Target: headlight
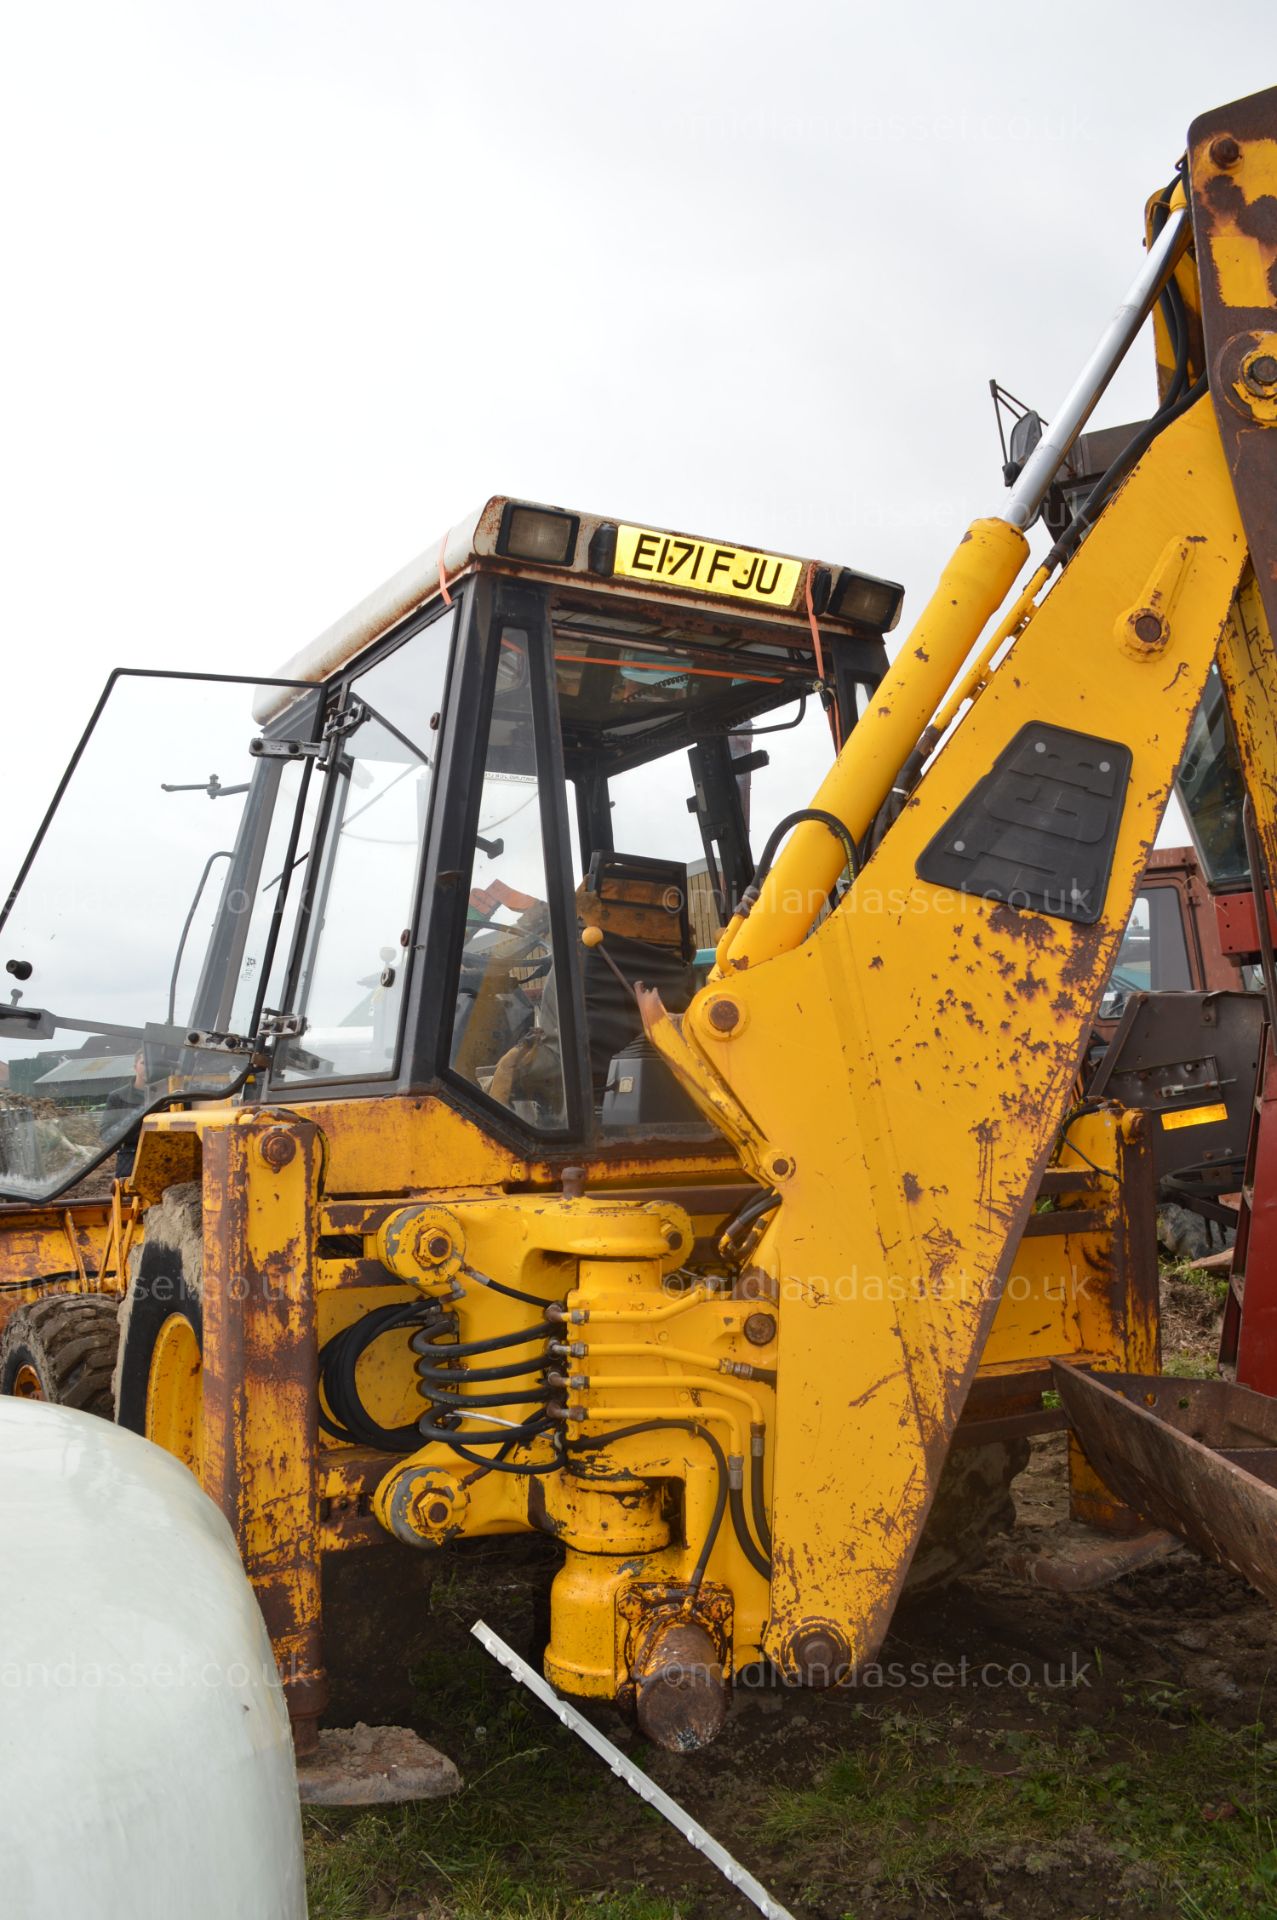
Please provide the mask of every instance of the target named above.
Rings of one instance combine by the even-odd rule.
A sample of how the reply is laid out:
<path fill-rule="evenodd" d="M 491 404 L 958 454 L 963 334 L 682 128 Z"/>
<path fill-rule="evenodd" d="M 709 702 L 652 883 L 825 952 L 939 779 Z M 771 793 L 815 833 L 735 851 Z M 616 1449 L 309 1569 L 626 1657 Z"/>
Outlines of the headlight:
<path fill-rule="evenodd" d="M 884 634 L 892 630 L 898 622 L 904 595 L 903 586 L 843 569 L 835 581 L 826 611 L 829 618 L 856 622 Z"/>
<path fill-rule="evenodd" d="M 507 503 L 504 510 L 496 551 L 505 556 L 549 565 L 566 566 L 573 561 L 579 524 L 579 517 L 543 508 Z"/>

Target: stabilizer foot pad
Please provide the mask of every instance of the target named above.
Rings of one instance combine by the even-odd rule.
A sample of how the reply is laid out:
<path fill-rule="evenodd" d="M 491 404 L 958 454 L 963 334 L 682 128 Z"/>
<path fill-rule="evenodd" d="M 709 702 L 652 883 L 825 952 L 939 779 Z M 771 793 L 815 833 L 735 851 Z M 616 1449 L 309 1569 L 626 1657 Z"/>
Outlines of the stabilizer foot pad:
<path fill-rule="evenodd" d="M 299 1793 L 302 1804 L 337 1806 L 360 1806 L 401 1803 L 449 1796 L 461 1787 L 461 1778 L 453 1762 L 407 1728 L 392 1726 L 372 1727 L 360 1722 L 350 1729 L 329 1729 L 320 1731 L 318 1752 L 296 1762 Z"/>

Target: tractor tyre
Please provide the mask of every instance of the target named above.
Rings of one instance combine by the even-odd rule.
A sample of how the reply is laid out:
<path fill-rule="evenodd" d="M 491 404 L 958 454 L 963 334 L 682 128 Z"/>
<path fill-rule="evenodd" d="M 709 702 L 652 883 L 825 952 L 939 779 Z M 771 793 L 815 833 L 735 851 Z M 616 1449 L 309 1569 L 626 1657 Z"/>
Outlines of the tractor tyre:
<path fill-rule="evenodd" d="M 117 1423 L 152 1440 L 180 1459 L 198 1476 L 202 1454 L 202 1216 L 200 1184 L 192 1182 L 171 1187 L 145 1215 L 143 1244 L 133 1258 L 130 1282 L 120 1314 L 120 1338 L 114 1385 Z"/>
<path fill-rule="evenodd" d="M 1031 1449 L 1027 1438 L 952 1448 L 945 1464 L 931 1510 L 903 1588 L 907 1598 L 938 1591 L 954 1581 L 976 1571 L 985 1563 L 995 1538 L 1015 1526 L 1016 1512 L 1011 1482 L 1029 1463 Z"/>
<path fill-rule="evenodd" d="M 1186 1261 L 1198 1260 L 1213 1250 L 1211 1226 L 1203 1216 L 1175 1202 L 1162 1202 L 1157 1209 L 1157 1237 L 1159 1249 L 1174 1258 Z"/>
<path fill-rule="evenodd" d="M 118 1297 L 99 1293 L 79 1294 L 60 1293 L 39 1299 L 17 1310 L 8 1320 L 0 1339 L 0 1393 L 67 1406 L 110 1420 L 113 1414 L 112 1379 L 118 1348 Z"/>

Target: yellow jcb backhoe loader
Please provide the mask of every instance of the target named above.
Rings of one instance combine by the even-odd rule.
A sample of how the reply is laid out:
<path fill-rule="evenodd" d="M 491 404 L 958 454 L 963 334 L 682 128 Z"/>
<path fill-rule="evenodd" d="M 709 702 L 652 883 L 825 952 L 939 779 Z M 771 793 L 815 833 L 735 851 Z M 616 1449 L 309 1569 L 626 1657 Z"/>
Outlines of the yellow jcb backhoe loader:
<path fill-rule="evenodd" d="M 1277 1440 L 1264 1396 L 1159 1386 L 1152 1189 L 1141 1115 L 1077 1093 L 1077 1071 L 1202 692 L 1219 676 L 1265 861 L 1277 863 L 1277 90 L 1200 119 L 1180 174 L 1147 208 L 1148 246 L 1133 288 L 996 510 L 973 522 L 889 666 L 900 589 L 856 571 L 498 497 L 267 681 L 115 673 L 21 874 L 3 922 L 7 1088 L 0 1111 L 1 1386 L 95 1405 L 182 1457 L 231 1519 L 268 1622 L 304 1758 L 325 1705 L 321 1558 L 376 1541 L 435 1551 L 477 1536 L 542 1529 L 562 1544 L 545 1670 L 565 1692 L 633 1705 L 651 1737 L 686 1748 L 718 1730 L 732 1679 L 762 1660 L 795 1683 L 836 1684 L 876 1653 L 920 1544 L 961 1557 L 942 1512 L 997 1508 L 1027 1435 L 1070 1419 L 1074 1513 L 1118 1536 L 1162 1512 L 1273 1590 L 1270 1487 L 1234 1455 Z M 1022 585 L 1030 529 L 1076 437 L 1150 312 L 1155 315 L 1161 402 Z M 841 747 L 811 806 L 778 820 L 753 861 L 743 775 L 763 768 L 757 741 L 817 696 Z M 687 910 L 688 831 L 702 843 L 725 922 L 709 983 L 695 991 Z"/>

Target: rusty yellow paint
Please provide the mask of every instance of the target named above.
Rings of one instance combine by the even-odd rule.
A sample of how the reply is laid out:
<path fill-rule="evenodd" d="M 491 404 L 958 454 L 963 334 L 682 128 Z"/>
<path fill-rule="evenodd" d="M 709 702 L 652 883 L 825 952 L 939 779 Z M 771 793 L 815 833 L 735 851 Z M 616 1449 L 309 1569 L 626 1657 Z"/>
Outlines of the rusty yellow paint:
<path fill-rule="evenodd" d="M 1008 1260 L 1063 1108 L 1245 557 L 1245 543 L 1211 410 L 1200 403 L 1157 440 L 945 747 L 850 893 L 802 946 L 731 975 L 731 991 L 747 1015 L 736 1038 L 709 1025 L 702 992 L 682 1020 L 682 1046 L 698 1057 L 698 1078 L 737 1104 L 768 1149 L 749 1169 L 783 1197 L 754 1256 L 781 1290 L 781 1331 L 770 1654 L 792 1672 L 803 1635 L 834 1627 L 854 1660 L 871 1657 L 889 1618 L 951 1434 L 992 1321 Z M 1134 766 L 1101 919 L 1089 927 L 934 888 L 916 877 L 919 855 L 1019 728 L 1037 718 L 1127 746 Z M 1173 540 L 1195 548 L 1156 652 L 1137 660 L 1115 638 L 1117 617 L 1139 601 Z M 802 1052 L 778 1071 L 778 1036 L 802 1033 Z M 877 1296 L 876 1284 L 895 1275 L 912 1282 L 903 1301 Z"/>
<path fill-rule="evenodd" d="M 95 1277 L 102 1272 L 111 1235 L 112 1211 L 110 1199 L 40 1207 L 6 1207 L 0 1210 L 0 1303 L 23 1292 L 45 1276 L 74 1276 L 68 1290 L 83 1290 L 85 1274 Z M 114 1282 L 114 1272 L 106 1277 Z"/>
<path fill-rule="evenodd" d="M 290 1100 L 289 1112 L 304 1112 L 325 1138 L 325 1194 L 330 1197 L 399 1193 L 498 1190 L 511 1185 L 558 1188 L 561 1170 L 550 1161 L 520 1158 L 475 1121 L 434 1095 Z M 198 1177 L 201 1143 L 208 1133 L 226 1125 L 237 1109 L 212 1104 L 191 1111 L 157 1116 L 146 1123 L 131 1184 L 147 1205 L 155 1203 L 170 1184 Z M 737 1158 L 725 1147 L 673 1153 L 653 1144 L 645 1152 L 581 1159 L 588 1184 L 619 1190 L 675 1177 L 680 1181 L 739 1175 Z"/>
<path fill-rule="evenodd" d="M 293 1116 L 249 1108 L 203 1131 L 203 1485 L 229 1518 L 268 1626 L 301 1752 L 315 1740 L 315 1722 L 327 1696 L 320 1633 L 316 1316 L 313 1277 L 320 1141 L 315 1127 Z"/>
<path fill-rule="evenodd" d="M 171 1112 L 152 1117 L 143 1124 L 130 1181 L 131 1189 L 145 1207 L 157 1203 L 170 1186 L 198 1179 L 200 1168 L 200 1142 L 205 1129 L 223 1124 L 231 1108 L 206 1108 L 202 1106 L 190 1112 Z"/>
<path fill-rule="evenodd" d="M 572 1692 L 623 1698 L 654 1593 L 706 1623 L 728 1669 L 769 1654 L 789 1674 L 871 1658 L 885 1629 L 974 1374 L 1009 1401 L 1060 1355 L 1137 1372 L 1157 1365 L 1156 1299 L 1127 1275 L 1137 1129 L 1114 1108 L 1075 1114 L 1057 1145 L 1085 1040 L 1216 644 L 1265 846 L 1277 872 L 1277 670 L 1215 421 L 1205 400 L 1161 434 L 1050 593 L 1040 568 L 997 621 L 1029 551 L 1022 535 L 997 519 L 973 524 L 815 801 L 860 839 L 928 724 L 954 730 L 837 910 L 811 929 L 844 860 L 840 842 L 820 825 L 800 825 L 776 862 L 755 909 L 722 935 L 715 980 L 677 1025 L 647 1002 L 652 1035 L 723 1134 L 723 1146 L 688 1156 L 647 1146 L 585 1163 L 586 1198 L 563 1194 L 556 1159 L 521 1156 L 437 1096 L 291 1101 L 288 1111 L 215 1105 L 146 1121 L 128 1200 L 93 1214 L 38 1209 L 0 1223 L 0 1299 L 24 1296 L 43 1272 L 67 1272 L 72 1291 L 126 1266 L 151 1206 L 175 1180 L 203 1182 L 204 1348 L 175 1316 L 153 1358 L 148 1430 L 194 1466 L 230 1518 L 266 1614 L 299 1729 L 312 1726 L 323 1700 L 319 1556 L 390 1533 L 419 1547 L 535 1526 L 563 1544 L 546 1670 Z M 1120 743 L 1134 766 L 1102 912 L 1092 926 L 945 891 L 917 878 L 919 857 L 1009 741 L 1034 720 Z M 562 1430 L 511 1443 L 513 1459 L 559 1470 L 531 1480 L 489 1471 L 428 1438 L 407 1457 L 318 1436 L 320 1343 L 373 1307 L 417 1294 L 447 1302 L 461 1344 L 524 1331 L 526 1366 L 499 1389 L 542 1405 L 548 1372 L 564 1396 Z M 1210 209 L 1198 232 L 1227 305 L 1270 311 L 1274 247 L 1249 231 L 1252 209 L 1277 190 L 1277 141 L 1257 139 L 1227 164 L 1193 150 L 1194 195 Z M 675 1277 L 696 1236 L 711 1243 L 735 1205 L 708 1197 L 715 1185 L 774 1187 L 780 1204 L 756 1223 L 743 1271 Z M 382 1425 L 406 1426 L 423 1412 L 407 1327 L 372 1346 L 359 1364 L 360 1395 Z M 770 1583 L 730 1521 L 714 1529 L 719 1482 L 707 1431 L 723 1447 L 735 1488 L 758 1459 L 775 1540 Z M 1124 1523 L 1103 1488 L 1074 1460 L 1074 1509 L 1108 1525 Z M 457 1369 L 458 1401 L 482 1430 L 488 1384 Z M 1053 1151 L 1056 1180 L 1051 1218 L 1031 1214 L 1039 1174 Z M 1263 394 L 1244 396 L 1245 356 L 1228 375 L 1254 421 L 1277 415 Z M 1191 315 L 1202 312 L 1189 259 L 1175 269 Z M 332 1258 L 321 1236 L 355 1234 L 362 1252 Z"/>
<path fill-rule="evenodd" d="M 1210 209 L 1210 223 L 1206 238 L 1224 305 L 1235 308 L 1265 308 L 1273 305 L 1272 270 L 1277 261 L 1277 236 L 1272 235 L 1265 213 L 1256 203 L 1277 198 L 1277 137 L 1240 140 L 1238 160 L 1225 170 L 1212 157 L 1213 140 L 1200 140 L 1190 153 L 1190 168 L 1199 204 Z"/>
<path fill-rule="evenodd" d="M 1277 874 L 1277 658 L 1260 588 L 1252 568 L 1248 566 L 1218 649 L 1218 666 L 1270 879 Z"/>
<path fill-rule="evenodd" d="M 1058 1180 L 1071 1170 L 1080 1184 L 1054 1198 L 1051 1211 L 1030 1214 L 1011 1258 L 992 1325 L 980 1357 L 980 1379 L 1040 1371 L 1051 1359 L 1068 1357 L 1077 1364 L 1133 1372 L 1157 1370 L 1156 1248 L 1153 1228 L 1154 1186 L 1144 1126 L 1133 1133 L 1127 1123 L 1144 1118 L 1109 1106 L 1074 1117 L 1050 1167 Z"/>
<path fill-rule="evenodd" d="M 13 1206 L 0 1207 L 0 1331 L 13 1312 L 53 1290 L 70 1294 L 86 1292 L 122 1293 L 127 1279 L 129 1257 L 139 1227 L 141 1208 L 132 1199 L 124 1200 L 117 1182 L 109 1198 L 39 1207 Z"/>

